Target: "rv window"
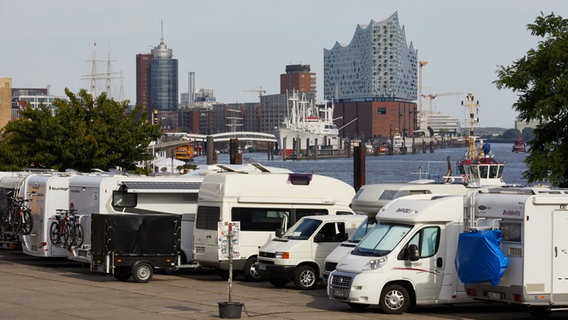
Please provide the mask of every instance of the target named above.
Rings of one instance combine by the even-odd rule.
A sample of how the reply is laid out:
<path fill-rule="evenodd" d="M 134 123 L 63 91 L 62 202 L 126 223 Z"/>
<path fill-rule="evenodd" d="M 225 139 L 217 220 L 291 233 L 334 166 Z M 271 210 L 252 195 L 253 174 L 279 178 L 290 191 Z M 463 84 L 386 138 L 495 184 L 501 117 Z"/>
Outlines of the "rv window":
<path fill-rule="evenodd" d="M 312 235 L 318 228 L 322 222 L 321 220 L 309 219 L 309 218 L 303 220 L 300 222 L 293 225 L 283 236 L 283 238 L 291 239 L 296 240 L 305 240 L 309 239 Z"/>
<path fill-rule="evenodd" d="M 317 234 L 322 234 L 321 241 L 319 242 L 340 242 L 344 240 L 345 230 L 345 226 L 343 222 L 329 222 L 324 225 Z"/>
<path fill-rule="evenodd" d="M 129 193 L 122 191 L 118 190 L 114 190 L 113 193 L 112 202 L 112 206 L 117 207 L 136 207 L 137 203 L 137 194 L 135 193 Z"/>
<path fill-rule="evenodd" d="M 195 225 L 196 229 L 217 230 L 218 221 L 220 221 L 219 216 L 220 218 L 220 208 L 211 206 L 199 206 L 198 209 Z"/>
<path fill-rule="evenodd" d="M 390 253 L 408 233 L 412 227 L 405 225 L 396 225 L 378 224 L 371 231 L 364 236 L 353 251 L 353 254 L 364 256 L 384 256 Z"/>
<path fill-rule="evenodd" d="M 263 208 L 244 208 L 238 207 L 236 208 L 232 208 L 232 212 L 231 217 L 232 221 L 240 221 L 242 231 L 274 231 L 277 229 L 281 228 L 283 218 L 290 215 L 290 210 L 275 208 L 277 209 Z"/>
<path fill-rule="evenodd" d="M 503 237 L 502 241 L 515 242 L 521 242 L 522 240 L 521 224 L 519 223 L 501 222 L 500 227 Z"/>
<path fill-rule="evenodd" d="M 419 231 L 411 240 L 408 244 L 407 247 L 412 244 L 418 246 L 420 254 L 420 258 L 426 258 L 435 255 L 438 249 L 439 243 L 439 227 L 426 227 Z"/>
<path fill-rule="evenodd" d="M 292 211 L 292 219 L 291 223 L 293 224 L 297 221 L 301 219 L 302 217 L 312 215 L 327 215 L 329 214 L 328 210 L 324 209 L 295 209 L 293 210 Z"/>

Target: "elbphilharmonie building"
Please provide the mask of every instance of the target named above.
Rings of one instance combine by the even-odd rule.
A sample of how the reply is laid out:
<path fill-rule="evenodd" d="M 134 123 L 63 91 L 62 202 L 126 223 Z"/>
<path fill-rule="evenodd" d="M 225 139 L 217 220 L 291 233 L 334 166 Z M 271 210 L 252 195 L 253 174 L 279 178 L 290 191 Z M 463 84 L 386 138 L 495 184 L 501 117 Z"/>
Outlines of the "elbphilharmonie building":
<path fill-rule="evenodd" d="M 351 41 L 348 45 L 342 45 L 337 42 L 331 49 L 324 49 L 324 100 L 356 99 L 384 100 L 399 99 L 412 101 L 417 99 L 417 52 L 411 43 L 407 45 L 404 27 L 400 26 L 397 11 L 383 21 L 372 21 L 367 25 L 358 25 Z"/>

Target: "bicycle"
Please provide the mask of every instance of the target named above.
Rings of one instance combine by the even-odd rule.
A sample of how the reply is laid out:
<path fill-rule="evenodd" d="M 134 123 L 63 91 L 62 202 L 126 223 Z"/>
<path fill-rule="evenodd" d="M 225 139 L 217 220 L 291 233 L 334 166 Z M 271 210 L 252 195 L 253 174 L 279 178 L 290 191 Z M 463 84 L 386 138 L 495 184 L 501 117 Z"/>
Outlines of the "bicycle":
<path fill-rule="evenodd" d="M 4 233 L 11 232 L 15 234 L 29 235 L 31 233 L 33 226 L 33 221 L 31 211 L 27 206 L 26 203 L 29 199 L 24 199 L 17 197 L 12 196 L 8 199 L 9 203 L 6 211 L 2 218 L 2 230 Z"/>
<path fill-rule="evenodd" d="M 84 239 L 84 234 L 82 225 L 78 221 L 78 217 L 75 209 L 68 210 L 58 209 L 55 216 L 55 221 L 52 222 L 50 226 L 50 239 L 53 245 L 65 247 L 69 249 L 74 246 L 82 246 Z"/>

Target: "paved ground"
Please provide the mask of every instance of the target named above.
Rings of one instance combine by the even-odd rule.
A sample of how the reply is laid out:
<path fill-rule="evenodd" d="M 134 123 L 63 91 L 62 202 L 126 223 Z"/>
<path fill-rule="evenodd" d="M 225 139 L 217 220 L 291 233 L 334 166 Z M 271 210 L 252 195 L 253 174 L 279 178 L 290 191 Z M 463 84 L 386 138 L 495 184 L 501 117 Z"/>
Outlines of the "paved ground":
<path fill-rule="evenodd" d="M 108 275 L 89 272 L 87 267 L 67 260 L 57 259 L 44 260 L 27 256 L 18 251 L 0 250 L 0 319 L 56 319 L 60 320 L 83 319 L 134 319 L 138 320 L 153 319 L 212 319 L 219 318 L 218 302 L 228 301 L 228 283 L 214 273 L 202 271 L 186 272 L 174 275 L 157 274 L 149 283 L 120 282 Z M 396 319 L 400 320 L 423 319 L 534 319 L 526 313 L 503 306 L 486 305 L 464 306 L 441 306 L 417 309 L 414 313 L 399 315 L 387 315 L 372 307 L 362 311 L 353 311 L 345 304 L 328 300 L 324 289 L 302 291 L 294 289 L 291 284 L 287 288 L 276 289 L 266 282 L 247 282 L 237 278 L 233 283 L 233 301 L 244 303 L 244 309 L 240 317 L 263 320 L 298 319 L 306 320 L 315 319 Z M 551 319 L 568 319 L 568 312 L 554 313 Z"/>

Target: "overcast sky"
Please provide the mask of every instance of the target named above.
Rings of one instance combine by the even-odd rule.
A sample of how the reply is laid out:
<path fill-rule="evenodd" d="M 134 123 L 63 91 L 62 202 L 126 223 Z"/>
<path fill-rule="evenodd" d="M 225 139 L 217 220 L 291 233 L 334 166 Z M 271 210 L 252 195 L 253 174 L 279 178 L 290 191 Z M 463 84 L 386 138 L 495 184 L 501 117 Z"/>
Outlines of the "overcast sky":
<path fill-rule="evenodd" d="M 288 64 L 309 64 L 317 76 L 318 103 L 323 100 L 323 50 L 332 48 L 336 41 L 346 45 L 350 42 L 358 24 L 368 24 L 371 20 L 380 21 L 398 11 L 400 24 L 405 28 L 407 41 L 418 50 L 418 60 L 429 62 L 423 69 L 423 94 L 444 94 L 433 100 L 433 111 L 448 113 L 465 122 L 465 108 L 460 105 L 468 92 L 474 93 L 479 103 L 480 127 L 514 127 L 515 113 L 511 106 L 516 100 L 515 94 L 507 90 L 498 91 L 493 83 L 498 65 L 510 65 L 538 43 L 526 29 L 526 25 L 533 22 L 540 12 L 556 14 L 568 19 L 568 0 L 486 0 L 466 1 L 444 0 L 391 1 L 371 0 L 207 0 L 151 1 L 145 0 L 91 1 L 64 0 L 52 1 L 0 0 L 0 77 L 12 77 L 13 87 L 49 87 L 52 95 L 63 96 L 66 86 L 74 92 L 82 88 L 89 88 L 94 50 L 97 60 L 107 60 L 110 51 L 111 71 L 117 78 L 122 72 L 122 79 L 112 79 L 111 95 L 118 99 L 122 86 L 123 97 L 134 103 L 136 99 L 136 53 L 147 53 L 160 42 L 162 20 L 164 41 L 179 62 L 179 93 L 188 92 L 188 71 L 196 72 L 196 88 L 211 88 L 219 102 L 257 102 L 260 86 L 269 94 L 279 94 L 279 76 Z M 97 72 L 107 72 L 106 63 L 99 62 Z M 104 80 L 98 80 L 98 95 L 104 88 Z M 423 106 L 429 109 L 429 99 L 424 99 Z"/>

